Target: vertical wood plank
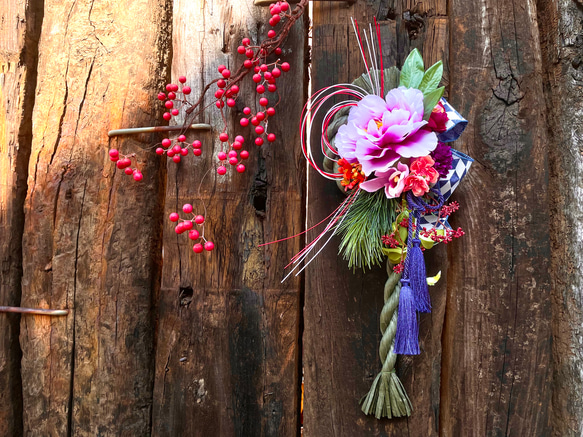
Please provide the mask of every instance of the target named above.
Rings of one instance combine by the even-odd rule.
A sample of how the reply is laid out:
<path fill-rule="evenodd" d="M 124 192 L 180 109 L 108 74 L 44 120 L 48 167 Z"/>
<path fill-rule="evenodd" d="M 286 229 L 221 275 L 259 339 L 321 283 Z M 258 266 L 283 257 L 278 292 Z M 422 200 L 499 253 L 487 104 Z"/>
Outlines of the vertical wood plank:
<path fill-rule="evenodd" d="M 449 11 L 453 38 L 450 53 L 450 69 L 451 103 L 471 121 L 461 140 L 462 149 L 476 159 L 469 176 L 457 193 L 463 207 L 452 222 L 465 228 L 467 235 L 449 249 L 448 294 L 444 339 L 444 365 L 441 425 L 443 436 L 475 435 L 549 435 L 551 391 L 550 260 L 549 228 L 548 151 L 540 49 L 535 3 L 531 1 L 464 1 L 452 0 Z"/>
<path fill-rule="evenodd" d="M 583 11 L 578 3 L 571 1 L 537 1 L 545 77 L 545 90 L 549 132 L 550 184 L 549 196 L 551 212 L 551 244 L 553 362 L 552 436 L 580 436 L 583 432 L 583 400 L 581 396 L 583 389 L 583 353 L 581 346 L 583 320 L 582 293 L 583 276 L 580 267 L 583 261 L 583 250 L 581 232 L 581 219 L 583 215 L 581 180 L 583 172 L 583 131 L 581 121 L 583 114 L 583 92 L 581 86 L 583 75 L 582 51 L 583 47 Z"/>
<path fill-rule="evenodd" d="M 34 102 L 38 53 L 38 45 L 43 13 L 43 2 L 28 2 L 15 0 L 2 0 L 0 4 L 1 25 L 0 30 L 0 184 L 0 305 L 20 306 L 22 266 L 22 237 L 24 225 L 24 203 L 26 195 L 26 184 L 32 136 L 32 125 L 31 118 Z M 21 352 L 19 343 L 20 315 L 4 313 L 0 318 L 0 435 L 22 436 L 22 389 L 20 371 Z"/>
<path fill-rule="evenodd" d="M 24 404 L 24 430 L 27 435 L 149 435 L 150 429 L 153 377 L 153 324 L 152 301 L 157 290 L 160 270 L 161 222 L 164 188 L 164 165 L 149 149 L 156 137 L 150 135 L 118 138 L 109 142 L 107 131 L 122 127 L 151 126 L 158 122 L 161 111 L 155 103 L 155 92 L 164 82 L 168 57 L 168 3 L 163 0 L 145 0 L 129 2 L 77 1 L 46 2 L 39 50 L 38 80 L 34 113 L 31 163 L 29 167 L 23 257 L 22 305 L 32 307 L 68 308 L 72 312 L 66 317 L 26 316 L 21 321 L 22 369 Z M 140 184 L 123 174 L 107 159 L 110 145 L 126 153 L 136 153 L 145 178 Z"/>
<path fill-rule="evenodd" d="M 305 378 L 305 407 L 304 420 L 306 436 L 393 435 L 429 436 L 438 435 L 440 394 L 441 338 L 445 306 L 445 280 L 431 289 L 433 313 L 421 316 L 420 339 L 423 354 L 417 357 L 401 357 L 397 367 L 404 385 L 412 400 L 414 408 L 413 416 L 407 419 L 378 420 L 361 412 L 358 401 L 368 390 L 381 365 L 378 356 L 380 338 L 379 317 L 383 302 L 383 290 L 386 274 L 384 267 L 365 273 L 358 271 L 353 274 L 338 254 L 338 239 L 333 239 L 306 271 L 306 282 L 304 352 Z M 343 3 L 314 3 L 313 76 L 313 90 L 336 83 L 350 82 L 365 71 L 350 23 L 350 17 L 356 18 L 362 26 L 368 26 L 375 15 L 382 25 L 384 65 L 401 65 L 410 50 L 420 48 L 427 66 L 441 59 L 444 63 L 444 83 L 447 84 L 449 34 L 445 1 L 417 2 L 395 1 L 358 2 L 348 9 Z M 335 185 L 314 174 L 310 174 L 309 189 L 308 225 L 319 222 L 338 206 L 343 197 Z M 426 260 L 430 272 L 441 270 L 445 279 L 445 247 L 432 249 Z"/>
<path fill-rule="evenodd" d="M 189 134 L 188 142 L 198 138 L 203 142 L 202 158 L 190 156 L 177 165 L 169 163 L 166 218 L 170 212 L 179 211 L 184 203 L 192 203 L 197 213 L 204 214 L 203 202 L 206 206 L 206 237 L 217 245 L 213 253 L 194 254 L 188 236 L 175 234 L 172 224 L 167 219 L 164 228 L 164 264 L 159 311 L 153 434 L 161 436 L 187 435 L 192 436 L 295 436 L 298 431 L 298 345 L 300 282 L 296 277 L 282 284 L 283 267 L 300 248 L 301 238 L 259 248 L 259 244 L 294 235 L 302 230 L 304 218 L 304 163 L 299 146 L 299 118 L 307 86 L 304 61 L 306 25 L 299 21 L 287 38 L 282 59 L 292 64 L 292 70 L 277 81 L 281 103 L 276 108 L 279 113 L 269 124 L 269 130 L 277 134 L 278 140 L 259 149 L 248 129 L 242 129 L 238 123 L 244 105 L 256 110 L 254 86 L 249 77 L 244 80 L 235 114 L 227 119 L 229 135 L 243 134 L 250 154 L 245 174 L 237 174 L 232 167 L 225 176 L 216 175 L 217 153 L 221 148 L 218 138 L 224 124 L 213 103 L 216 87 L 212 87 L 203 105 L 212 105 L 199 120 L 215 126 L 209 134 Z M 176 0 L 174 4 L 174 39 L 173 78 L 184 74 L 193 90 L 193 100 L 197 100 L 202 86 L 218 76 L 217 67 L 222 63 L 234 71 L 244 59 L 235 52 L 243 37 L 250 37 L 253 43 L 266 38 L 268 9 L 254 6 L 252 0 L 238 1 L 192 2 Z M 200 200 L 196 198 L 202 180 Z"/>

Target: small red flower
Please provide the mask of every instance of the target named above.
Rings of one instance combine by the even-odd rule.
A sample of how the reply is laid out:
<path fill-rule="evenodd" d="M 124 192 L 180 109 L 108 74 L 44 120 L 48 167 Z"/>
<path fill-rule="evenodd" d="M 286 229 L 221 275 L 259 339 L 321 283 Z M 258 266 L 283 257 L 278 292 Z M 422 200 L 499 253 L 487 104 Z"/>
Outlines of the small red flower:
<path fill-rule="evenodd" d="M 410 175 L 405 178 L 405 186 L 404 191 L 412 190 L 414 195 L 418 197 L 422 196 L 429 191 L 430 188 L 425 178 L 415 173 L 411 173 Z"/>
<path fill-rule="evenodd" d="M 439 178 L 439 173 L 433 168 L 434 160 L 429 155 L 427 156 L 421 157 L 412 162 L 410 167 L 411 171 L 417 174 L 417 175 L 422 176 L 427 180 L 429 184 L 435 184 Z"/>
<path fill-rule="evenodd" d="M 393 267 L 393 271 L 398 274 L 403 272 L 404 270 L 404 261 L 402 261 L 402 262 L 398 264 Z"/>
<path fill-rule="evenodd" d="M 442 103 L 440 101 L 432 111 L 427 126 L 433 131 L 438 133 L 442 133 L 447 130 L 446 125 L 449 120 L 447 113 Z"/>

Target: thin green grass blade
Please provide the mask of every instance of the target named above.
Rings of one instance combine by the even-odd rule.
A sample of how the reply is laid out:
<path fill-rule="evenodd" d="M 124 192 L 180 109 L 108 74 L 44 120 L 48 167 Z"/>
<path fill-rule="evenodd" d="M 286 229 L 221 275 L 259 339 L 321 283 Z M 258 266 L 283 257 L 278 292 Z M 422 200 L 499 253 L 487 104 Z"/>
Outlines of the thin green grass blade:
<path fill-rule="evenodd" d="M 350 268 L 371 268 L 376 265 L 380 265 L 385 258 L 381 236 L 391 234 L 391 226 L 396 217 L 397 202 L 393 199 L 387 199 L 383 189 L 373 193 L 361 191 L 350 208 L 341 224 L 336 228 L 335 233 L 341 235 L 341 243 L 338 250 L 348 262 Z"/>

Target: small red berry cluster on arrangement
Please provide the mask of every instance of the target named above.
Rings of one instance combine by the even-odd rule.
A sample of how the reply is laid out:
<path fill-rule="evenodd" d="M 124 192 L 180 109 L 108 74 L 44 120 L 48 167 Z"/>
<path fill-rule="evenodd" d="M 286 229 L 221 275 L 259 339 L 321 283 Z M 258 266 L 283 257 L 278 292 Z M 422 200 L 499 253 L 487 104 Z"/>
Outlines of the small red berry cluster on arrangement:
<path fill-rule="evenodd" d="M 460 226 L 455 230 L 449 227 L 447 220 L 451 214 L 458 210 L 460 205 L 455 201 L 441 207 L 438 212 L 438 226 L 434 226 L 430 228 L 421 228 L 419 233 L 421 237 L 433 243 L 429 244 L 428 248 L 434 243 L 440 243 L 446 244 L 466 234 Z M 402 273 L 404 268 L 404 260 L 406 253 L 407 240 L 403 236 L 402 232 L 408 229 L 410 217 L 408 213 L 402 212 L 398 217 L 393 227 L 393 232 L 388 235 L 383 235 L 381 238 L 383 244 L 391 249 L 399 249 L 401 252 L 401 260 L 393 266 L 394 273 Z M 411 228 L 416 229 L 416 224 L 413 224 Z M 425 247 L 421 246 L 421 250 L 424 251 Z"/>
<path fill-rule="evenodd" d="M 207 241 L 204 235 L 204 228 L 205 218 L 201 215 L 197 215 L 193 213 L 193 206 L 190 204 L 184 204 L 182 209 L 185 214 L 190 214 L 193 219 L 181 219 L 178 213 L 174 212 L 169 215 L 170 222 L 176 222 L 175 231 L 178 234 L 182 234 L 188 231 L 188 237 L 190 240 L 197 241 L 192 248 L 195 253 L 202 253 L 203 250 L 210 251 L 214 250 L 214 243 L 211 241 Z M 200 230 L 194 229 L 195 224 L 202 229 Z M 204 246 L 200 241 L 201 239 L 204 243 Z"/>

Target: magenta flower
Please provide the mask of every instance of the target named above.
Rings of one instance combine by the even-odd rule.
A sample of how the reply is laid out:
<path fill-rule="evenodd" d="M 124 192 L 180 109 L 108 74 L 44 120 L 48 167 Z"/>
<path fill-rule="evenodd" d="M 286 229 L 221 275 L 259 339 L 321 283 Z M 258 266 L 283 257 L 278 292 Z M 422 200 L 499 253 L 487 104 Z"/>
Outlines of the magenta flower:
<path fill-rule="evenodd" d="M 374 192 L 384 187 L 386 196 L 388 198 L 395 198 L 400 196 L 405 187 L 405 179 L 409 174 L 409 169 L 407 165 L 399 162 L 397 168 L 391 167 L 385 172 L 375 171 L 376 178 L 361 183 L 359 187 L 368 192 Z"/>
<path fill-rule="evenodd" d="M 339 155 L 351 163 L 360 163 L 364 172 L 367 176 L 374 172 L 386 172 L 400 157 L 407 158 L 425 156 L 435 149 L 438 143 L 436 134 L 426 129 L 421 129 L 428 123 L 423 120 L 424 108 L 422 91 L 411 88 L 399 87 L 390 91 L 384 100 L 376 95 L 367 95 L 350 112 L 347 123 L 339 129 L 335 142 Z"/>

